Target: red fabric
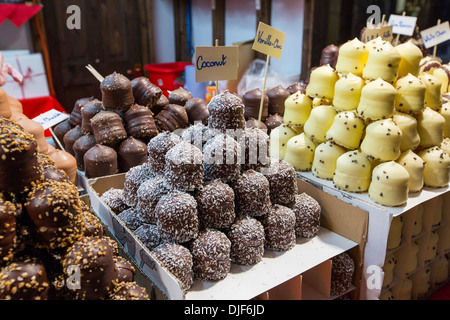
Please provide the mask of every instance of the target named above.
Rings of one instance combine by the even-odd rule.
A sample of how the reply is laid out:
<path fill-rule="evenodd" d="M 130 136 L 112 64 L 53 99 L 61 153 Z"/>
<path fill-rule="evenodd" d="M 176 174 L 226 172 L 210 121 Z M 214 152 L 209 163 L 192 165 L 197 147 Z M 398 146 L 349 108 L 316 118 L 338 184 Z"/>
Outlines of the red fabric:
<path fill-rule="evenodd" d="M 439 289 L 428 298 L 428 300 L 450 300 L 450 283 Z"/>
<path fill-rule="evenodd" d="M 8 17 L 17 27 L 23 26 L 22 25 L 29 20 L 35 15 L 42 9 L 41 5 L 14 4 L 13 4 L 0 4 L 0 24 Z M 13 6 L 13 8 L 10 7 Z"/>
<path fill-rule="evenodd" d="M 53 109 L 62 112 L 66 112 L 59 102 L 52 96 L 36 98 L 31 99 L 19 100 L 22 104 L 23 108 L 23 114 L 27 116 L 28 118 L 32 119 L 44 113 Z M 47 138 L 52 136 L 50 131 L 46 130 L 45 134 Z"/>

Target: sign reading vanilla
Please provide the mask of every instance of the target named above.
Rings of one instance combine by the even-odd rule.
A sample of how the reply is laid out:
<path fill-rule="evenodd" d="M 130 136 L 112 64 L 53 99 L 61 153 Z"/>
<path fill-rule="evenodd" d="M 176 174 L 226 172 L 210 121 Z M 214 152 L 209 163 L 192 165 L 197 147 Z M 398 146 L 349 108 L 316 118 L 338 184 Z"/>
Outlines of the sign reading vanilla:
<path fill-rule="evenodd" d="M 237 46 L 217 46 L 213 47 L 210 46 L 206 47 L 196 47 L 195 74 L 196 82 L 221 81 L 222 80 L 234 80 L 238 78 L 239 52 Z"/>
<path fill-rule="evenodd" d="M 435 26 L 422 31 L 420 33 L 423 40 L 426 48 L 430 48 L 435 46 L 448 40 L 450 40 L 450 32 L 449 23 L 447 20 L 447 22 L 439 24 Z"/>
<path fill-rule="evenodd" d="M 275 58 L 279 60 L 281 57 L 282 52 L 285 38 L 285 33 L 282 32 L 264 23 L 260 22 L 258 28 L 255 40 L 252 49 L 254 50 Z"/>

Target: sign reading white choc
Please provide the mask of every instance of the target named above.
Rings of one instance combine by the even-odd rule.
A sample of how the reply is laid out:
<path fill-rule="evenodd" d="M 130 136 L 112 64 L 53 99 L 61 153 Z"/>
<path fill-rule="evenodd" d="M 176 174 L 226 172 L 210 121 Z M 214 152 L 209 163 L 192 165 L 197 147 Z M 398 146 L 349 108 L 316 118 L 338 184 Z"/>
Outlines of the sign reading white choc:
<path fill-rule="evenodd" d="M 264 306 L 262 305 L 229 305 L 229 306 L 228 310 L 230 315 L 240 316 L 241 315 L 246 315 L 253 316 L 260 315 L 264 313 Z"/>

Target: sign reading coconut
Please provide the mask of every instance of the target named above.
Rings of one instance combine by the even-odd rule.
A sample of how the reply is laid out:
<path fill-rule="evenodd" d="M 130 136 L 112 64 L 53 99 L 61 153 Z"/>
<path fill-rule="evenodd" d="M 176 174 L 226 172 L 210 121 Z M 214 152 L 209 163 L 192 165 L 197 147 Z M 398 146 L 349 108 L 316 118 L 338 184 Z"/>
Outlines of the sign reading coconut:
<path fill-rule="evenodd" d="M 234 80 L 238 78 L 239 52 L 237 46 L 206 46 L 202 47 L 196 47 L 195 74 L 196 82 L 220 81 L 223 80 Z"/>

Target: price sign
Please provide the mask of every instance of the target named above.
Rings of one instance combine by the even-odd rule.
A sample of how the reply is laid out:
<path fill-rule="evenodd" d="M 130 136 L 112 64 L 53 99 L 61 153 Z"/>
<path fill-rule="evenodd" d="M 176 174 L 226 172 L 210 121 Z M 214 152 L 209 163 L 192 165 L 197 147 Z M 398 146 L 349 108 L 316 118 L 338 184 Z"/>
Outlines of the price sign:
<path fill-rule="evenodd" d="M 44 128 L 46 130 L 60 123 L 69 118 L 69 115 L 65 113 L 60 112 L 56 110 L 52 109 L 40 115 L 33 119 L 35 121 L 41 124 Z"/>
<path fill-rule="evenodd" d="M 196 55 L 195 72 L 196 82 L 220 81 L 223 80 L 234 80 L 238 78 L 239 54 L 238 46 L 227 46 L 229 47 L 221 46 L 208 47 L 196 47 Z"/>
<path fill-rule="evenodd" d="M 279 60 L 281 57 L 282 52 L 285 38 L 285 33 L 282 32 L 264 23 L 260 22 L 258 28 L 257 33 L 252 49 L 254 50 L 275 58 Z"/>

